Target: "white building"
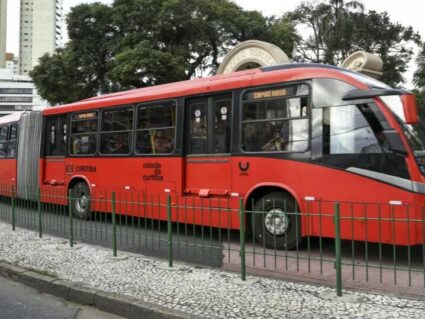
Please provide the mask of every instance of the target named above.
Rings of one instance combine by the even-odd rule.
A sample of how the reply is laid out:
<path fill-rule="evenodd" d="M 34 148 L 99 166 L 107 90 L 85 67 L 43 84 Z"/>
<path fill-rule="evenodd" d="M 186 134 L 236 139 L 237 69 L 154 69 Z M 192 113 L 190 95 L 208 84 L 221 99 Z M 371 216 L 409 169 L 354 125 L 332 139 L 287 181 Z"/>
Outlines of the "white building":
<path fill-rule="evenodd" d="M 46 53 L 52 53 L 54 50 L 62 45 L 62 30 L 63 8 L 62 0 L 21 0 L 20 25 L 20 44 L 19 65 L 20 73 L 27 76 L 31 70 L 38 64 L 38 59 Z"/>
<path fill-rule="evenodd" d="M 4 68 L 5 66 L 6 43 L 6 31 L 7 23 L 6 25 L 7 15 L 7 0 L 0 0 L 0 68 Z"/>
<path fill-rule="evenodd" d="M 13 75 L 11 71 L 7 69 L 0 69 L 0 116 L 11 114 L 18 111 L 33 110 L 41 109 L 47 106 L 47 103 L 39 97 L 32 81 L 29 76 L 21 75 Z"/>
<path fill-rule="evenodd" d="M 12 53 L 6 53 L 6 63 L 5 68 L 11 71 L 12 75 L 18 75 L 19 73 L 19 61 L 17 57 Z"/>

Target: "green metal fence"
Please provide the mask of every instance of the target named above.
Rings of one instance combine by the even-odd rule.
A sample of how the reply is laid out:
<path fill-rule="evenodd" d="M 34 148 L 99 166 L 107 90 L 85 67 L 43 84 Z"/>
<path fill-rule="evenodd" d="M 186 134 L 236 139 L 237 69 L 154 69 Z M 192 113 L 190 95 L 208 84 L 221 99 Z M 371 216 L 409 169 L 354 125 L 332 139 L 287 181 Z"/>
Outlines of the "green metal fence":
<path fill-rule="evenodd" d="M 91 243 L 111 248 L 111 255 L 116 256 L 125 251 L 166 258 L 171 268 L 175 260 L 186 261 L 240 272 L 241 279 L 245 281 L 247 273 L 328 284 L 336 287 L 337 295 L 342 296 L 342 287 L 402 292 L 425 297 L 425 208 L 391 203 L 360 203 L 313 201 L 302 202 L 302 212 L 297 208 L 278 210 L 274 208 L 262 209 L 268 203 L 244 203 L 243 199 L 237 199 L 239 208 L 231 208 L 230 199 L 197 199 L 186 197 L 177 197 L 173 194 L 148 195 L 144 193 L 101 190 L 92 193 L 89 204 L 93 208 L 88 220 L 75 217 L 72 208 L 77 200 L 71 191 L 67 194 L 51 191 L 25 195 L 38 200 L 32 201 L 17 197 L 15 190 L 9 187 L 0 187 L 0 221 L 9 223 L 14 231 L 18 227 L 35 230 L 40 238 L 46 233 L 67 238 L 71 247 L 77 242 Z M 267 243 L 261 240 L 268 228 L 277 232 L 282 222 L 290 222 L 295 230 L 295 237 L 288 232 L 272 235 Z M 303 238 L 297 233 L 307 229 L 313 236 Z M 234 229 L 235 215 L 239 225 L 246 225 L 239 231 Z M 332 238 L 322 235 L 331 230 L 333 234 Z M 301 224 L 301 217 L 307 217 L 308 223 Z M 404 241 L 407 245 L 398 245 L 396 240 Z M 260 220 L 270 221 L 269 225 L 261 224 Z M 287 250 L 290 240 L 294 249 Z M 206 226 L 219 223 L 220 227 Z"/>

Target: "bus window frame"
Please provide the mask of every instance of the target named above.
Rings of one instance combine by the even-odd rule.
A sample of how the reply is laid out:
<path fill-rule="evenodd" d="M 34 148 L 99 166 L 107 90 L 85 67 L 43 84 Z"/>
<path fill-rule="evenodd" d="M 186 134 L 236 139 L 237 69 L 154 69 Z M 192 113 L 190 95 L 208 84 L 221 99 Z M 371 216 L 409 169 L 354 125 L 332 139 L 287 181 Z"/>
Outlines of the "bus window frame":
<path fill-rule="evenodd" d="M 179 130 L 178 132 L 178 128 L 179 125 L 178 120 L 179 104 L 177 98 L 173 98 L 171 99 L 158 100 L 136 103 L 134 104 L 135 108 L 135 119 L 133 125 L 134 129 L 133 130 L 134 134 L 133 147 L 133 154 L 138 157 L 153 157 L 151 156 L 160 157 L 164 157 L 176 154 L 175 153 L 178 148 L 177 143 Z M 159 128 L 154 128 L 138 129 L 139 113 L 139 108 L 143 106 L 151 107 L 160 104 L 165 104 L 170 102 L 174 102 L 175 120 L 174 118 L 175 123 L 174 127 L 160 127 L 160 129 L 167 129 L 174 128 L 173 149 L 170 153 L 161 153 L 157 154 L 151 153 L 141 153 L 137 152 L 137 148 L 138 132 L 141 131 L 146 131 Z"/>
<path fill-rule="evenodd" d="M 312 112 L 313 106 L 312 102 L 313 94 L 312 89 L 313 91 L 312 79 L 304 79 L 291 82 L 282 82 L 259 86 L 255 86 L 244 89 L 240 92 L 239 99 L 239 122 L 238 124 L 239 132 L 238 151 L 244 154 L 260 154 L 264 155 L 285 154 L 304 154 L 311 151 L 312 127 Z M 307 143 L 307 147 L 302 151 L 251 151 L 247 151 L 242 148 L 242 139 L 243 133 L 242 125 L 244 121 L 243 118 L 243 104 L 252 101 L 266 101 L 295 98 L 298 95 L 291 96 L 268 98 L 249 100 L 244 99 L 245 94 L 251 91 L 260 90 L 264 90 L 289 87 L 303 84 L 309 87 L 309 94 L 303 95 L 308 97 L 307 109 L 308 108 L 307 116 L 294 117 L 281 119 L 282 118 L 274 119 L 278 121 L 287 120 L 307 119 L 308 123 L 307 133 L 308 131 Z M 261 120 L 256 120 L 256 122 L 269 122 L 271 119 L 263 119 Z"/>
<path fill-rule="evenodd" d="M 98 109 L 88 109 L 90 110 L 78 111 L 68 113 L 69 118 L 68 122 L 69 128 L 69 137 L 68 141 L 67 152 L 70 157 L 95 157 L 99 155 L 99 129 L 101 124 L 100 119 L 100 110 Z M 73 134 L 72 131 L 72 123 L 76 121 L 82 121 L 80 120 L 74 120 L 73 117 L 76 114 L 88 113 L 90 112 L 96 112 L 97 114 L 98 125 L 97 128 L 97 132 L 93 133 L 85 133 Z M 83 135 L 85 134 L 96 134 L 96 148 L 95 153 L 87 154 L 73 154 L 70 152 L 72 136 L 75 135 Z"/>
<path fill-rule="evenodd" d="M 99 119 L 98 130 L 97 135 L 98 133 L 98 140 L 96 152 L 99 157 L 128 157 L 134 154 L 135 150 L 135 142 L 136 128 L 135 124 L 136 116 L 137 109 L 136 104 L 127 104 L 125 105 L 121 105 L 109 107 L 104 108 L 100 110 Z M 133 121 L 131 130 L 119 131 L 103 131 L 102 128 L 103 118 L 104 112 L 112 111 L 122 109 L 128 108 L 129 106 L 133 111 Z M 132 136 L 131 145 L 129 145 L 129 153 L 125 154 L 107 154 L 101 153 L 101 137 L 102 133 L 125 133 L 131 132 Z"/>
<path fill-rule="evenodd" d="M 184 137 L 183 137 L 185 146 L 184 149 L 184 156 L 189 157 L 227 157 L 232 154 L 234 133 L 234 129 L 235 125 L 234 120 L 236 117 L 234 116 L 236 107 L 235 100 L 237 96 L 236 93 L 240 90 L 226 90 L 228 91 L 212 92 L 208 92 L 203 94 L 197 95 L 185 96 L 184 103 L 184 108 L 185 112 L 184 117 Z M 213 107 L 216 102 L 230 101 L 229 99 L 223 98 L 227 95 L 230 95 L 231 106 L 230 125 L 230 138 L 229 153 L 208 153 L 189 154 L 188 146 L 190 143 L 190 136 L 188 130 L 192 129 L 186 125 L 191 125 L 189 117 L 190 117 L 190 111 L 188 101 L 193 101 L 207 99 L 207 123 L 210 124 L 210 113 L 208 99 L 212 97 L 213 103 Z M 214 134 L 214 128 L 207 127 L 207 149 L 209 150 L 213 148 Z M 211 132 L 212 138 L 209 138 L 209 132 Z"/>
<path fill-rule="evenodd" d="M 12 157 L 8 157 L 11 158 L 17 159 L 19 147 L 19 130 L 20 132 L 19 126 L 19 122 L 12 122 L 14 123 L 10 123 L 10 130 L 13 125 L 17 125 L 16 139 L 14 140 L 15 142 L 15 155 Z M 10 136 L 10 131 L 9 133 L 9 138 Z"/>

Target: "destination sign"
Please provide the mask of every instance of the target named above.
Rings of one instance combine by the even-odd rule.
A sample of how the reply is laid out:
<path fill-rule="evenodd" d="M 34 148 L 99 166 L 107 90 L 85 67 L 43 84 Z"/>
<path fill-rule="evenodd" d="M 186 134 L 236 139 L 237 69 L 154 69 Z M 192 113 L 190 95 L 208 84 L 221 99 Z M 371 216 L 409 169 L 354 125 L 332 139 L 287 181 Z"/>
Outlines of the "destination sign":
<path fill-rule="evenodd" d="M 83 113 L 75 114 L 74 116 L 74 120 L 79 120 L 90 119 L 97 118 L 97 112 L 89 112 L 87 113 Z"/>
<path fill-rule="evenodd" d="M 256 91 L 248 93 L 248 99 L 262 99 L 278 97 L 286 96 L 288 94 L 287 93 L 286 89 L 275 89 L 273 90 L 268 90 Z"/>

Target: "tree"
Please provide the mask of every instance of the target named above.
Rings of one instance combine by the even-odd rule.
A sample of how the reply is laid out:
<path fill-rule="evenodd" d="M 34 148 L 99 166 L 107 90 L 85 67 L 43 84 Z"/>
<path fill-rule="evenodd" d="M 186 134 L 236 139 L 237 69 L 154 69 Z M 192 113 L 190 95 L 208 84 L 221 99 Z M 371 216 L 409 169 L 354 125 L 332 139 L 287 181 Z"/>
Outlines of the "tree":
<path fill-rule="evenodd" d="M 31 74 L 41 96 L 53 104 L 63 103 L 99 94 L 187 79 L 215 72 L 219 65 L 220 60 L 237 42 L 253 39 L 265 40 L 276 44 L 287 52 L 291 52 L 296 35 L 293 23 L 287 18 L 267 18 L 257 11 L 245 11 L 229 0 L 115 0 L 112 7 L 98 3 L 80 5 L 72 9 L 67 19 L 70 41 L 65 48 L 43 58 Z M 49 68 L 57 68 L 65 70 L 60 83 L 44 75 L 52 72 Z M 76 91 L 68 96 L 48 92 L 54 87 L 60 92 L 65 92 L 71 88 Z M 78 86 L 73 83 L 76 77 L 80 81 Z"/>
<path fill-rule="evenodd" d="M 110 7 L 99 3 L 89 5 L 85 4 L 74 7 L 67 19 L 70 41 L 65 48 L 56 50 L 53 54 L 47 54 L 39 59 L 39 63 L 30 74 L 41 97 L 53 105 L 72 102 L 95 95 L 99 92 L 111 92 L 116 88 L 108 76 L 108 67 L 112 59 L 110 48 L 112 44 L 114 33 L 113 25 L 111 23 L 112 12 Z"/>
<path fill-rule="evenodd" d="M 113 84 L 108 76 L 109 66 L 112 62 L 113 57 L 110 48 L 113 44 L 116 36 L 115 30 L 115 26 L 112 19 L 113 11 L 111 7 L 100 3 L 95 3 L 90 5 L 84 4 L 74 7 L 67 18 L 68 31 L 70 41 L 67 46 L 66 50 L 73 57 L 72 61 L 78 69 L 84 76 L 84 85 L 89 87 L 88 91 L 91 95 L 95 95 L 97 91 L 108 92 L 115 90 Z"/>
<path fill-rule="evenodd" d="M 87 85 L 85 78 L 82 72 L 73 66 L 74 64 L 74 60 L 70 50 L 56 50 L 54 54 L 46 54 L 41 57 L 39 61 L 39 66 L 34 69 L 31 74 L 35 82 L 40 96 L 44 99 L 48 101 L 51 105 L 55 105 L 59 103 L 68 103 L 85 98 L 92 93 L 91 87 Z"/>
<path fill-rule="evenodd" d="M 331 0 L 317 4 L 311 3 L 304 3 L 287 15 L 290 19 L 308 31 L 308 35 L 300 38 L 297 44 L 297 52 L 295 60 L 339 65 L 350 54 L 358 50 L 364 50 L 381 56 L 384 63 L 382 81 L 394 86 L 404 82 L 403 73 L 407 70 L 407 65 L 414 55 L 413 47 L 421 42 L 419 34 L 413 31 L 412 27 L 406 27 L 391 21 L 386 12 L 379 13 L 375 11 L 366 12 L 363 5 L 359 1 Z"/>
<path fill-rule="evenodd" d="M 414 74 L 413 79 L 414 84 L 419 88 L 425 89 L 425 43 L 424 43 L 421 50 L 418 55 L 416 59 L 417 69 Z"/>

